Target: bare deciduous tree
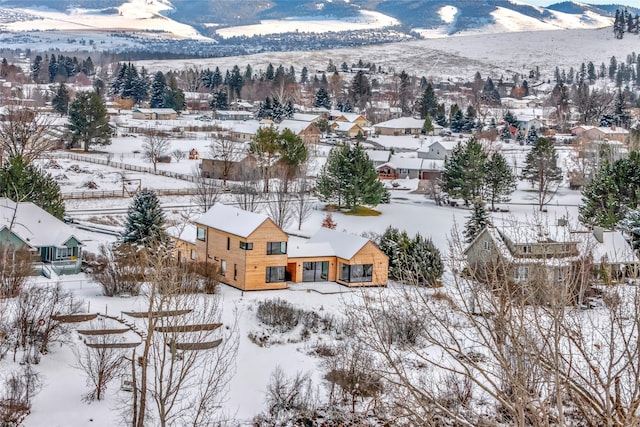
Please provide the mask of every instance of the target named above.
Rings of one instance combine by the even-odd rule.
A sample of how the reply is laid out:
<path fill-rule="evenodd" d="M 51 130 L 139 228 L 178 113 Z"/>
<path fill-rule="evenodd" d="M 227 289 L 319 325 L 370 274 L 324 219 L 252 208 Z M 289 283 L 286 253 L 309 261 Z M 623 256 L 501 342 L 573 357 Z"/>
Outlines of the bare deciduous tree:
<path fill-rule="evenodd" d="M 109 245 L 101 245 L 99 248 L 99 253 L 96 257 L 85 255 L 88 266 L 87 270 L 94 280 L 100 284 L 105 296 L 112 296 L 127 295 L 134 296 L 139 294 L 144 271 L 146 252 L 137 250 L 135 246 L 125 243 L 121 243 L 115 246 Z"/>
<path fill-rule="evenodd" d="M 279 228 L 283 229 L 289 226 L 294 219 L 294 213 L 293 206 L 294 202 L 290 194 L 286 192 L 284 180 L 280 178 L 273 187 L 272 192 L 267 197 L 266 209 L 269 216 Z"/>
<path fill-rule="evenodd" d="M 300 230 L 303 223 L 305 221 L 310 217 L 312 211 L 314 198 L 313 197 L 313 189 L 312 184 L 307 175 L 307 165 L 305 164 L 300 171 L 300 176 L 294 184 L 293 201 L 293 211 L 297 220 L 298 230 Z"/>
<path fill-rule="evenodd" d="M 213 158 L 222 162 L 221 176 L 225 187 L 232 168 L 235 163 L 242 159 L 245 151 L 241 144 L 234 142 L 230 137 L 228 133 L 218 132 L 214 136 L 210 145 L 210 154 Z"/>
<path fill-rule="evenodd" d="M 199 207 L 202 212 L 206 212 L 217 202 L 219 195 L 219 188 L 214 185 L 214 181 L 211 179 L 203 177 L 196 171 L 194 174 L 195 180 L 195 195 L 192 196 L 192 202 Z"/>
<path fill-rule="evenodd" d="M 260 192 L 259 182 L 256 180 L 251 171 L 243 170 L 240 174 L 240 181 L 238 186 L 234 187 L 234 199 L 236 203 L 241 209 L 252 212 L 256 212 L 263 197 L 261 190 Z"/>
<path fill-rule="evenodd" d="M 181 150 L 177 149 L 173 151 L 172 150 L 171 154 L 174 159 L 175 159 L 176 163 L 179 163 L 179 161 L 184 159 L 186 156 L 185 152 Z"/>
<path fill-rule="evenodd" d="M 125 363 L 125 350 L 116 346 L 121 342 L 122 335 L 109 333 L 104 333 L 107 329 L 104 318 L 98 318 L 93 321 L 88 329 L 92 334 L 85 337 L 86 342 L 97 344 L 96 348 L 87 346 L 85 343 L 80 342 L 73 349 L 76 359 L 76 367 L 84 371 L 87 377 L 87 384 L 93 389 L 83 397 L 87 401 L 102 400 L 108 384 L 114 379 L 120 376 L 124 369 Z"/>
<path fill-rule="evenodd" d="M 15 156 L 20 156 L 27 161 L 31 161 L 41 156 L 55 147 L 55 141 L 49 131 L 50 120 L 44 116 L 38 114 L 35 109 L 23 107 L 18 105 L 10 106 L 5 116 L 6 120 L 0 121 L 0 165 L 3 158 L 9 158 Z"/>
<path fill-rule="evenodd" d="M 193 281 L 201 280 L 196 275 L 162 254 L 157 254 L 148 275 L 149 290 L 145 296 L 147 303 L 142 354 L 139 360 L 140 374 L 135 373 L 136 383 L 134 394 L 133 426 L 143 427 L 148 413 L 155 417 L 158 425 L 212 425 L 221 420 L 220 407 L 225 398 L 228 384 L 234 370 L 238 344 L 237 323 L 222 325 L 222 305 L 218 295 L 203 295 L 184 292 L 197 288 Z"/>
<path fill-rule="evenodd" d="M 157 165 L 161 158 L 161 157 L 166 156 L 170 146 L 169 140 L 162 132 L 155 130 L 149 130 L 149 131 L 142 146 L 144 159 L 152 163 L 154 172 L 155 174 L 157 171 Z"/>

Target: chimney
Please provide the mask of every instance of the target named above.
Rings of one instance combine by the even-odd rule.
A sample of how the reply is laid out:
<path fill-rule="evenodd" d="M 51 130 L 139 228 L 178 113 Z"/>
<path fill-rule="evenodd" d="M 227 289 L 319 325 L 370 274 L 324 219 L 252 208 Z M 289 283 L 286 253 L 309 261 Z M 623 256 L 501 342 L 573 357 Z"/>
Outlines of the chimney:
<path fill-rule="evenodd" d="M 611 130 L 614 131 L 616 130 L 616 126 L 615 125 L 611 125 Z"/>
<path fill-rule="evenodd" d="M 596 239 L 599 243 L 603 243 L 603 238 L 604 228 L 599 226 L 595 226 L 593 230 L 593 234 Z"/>

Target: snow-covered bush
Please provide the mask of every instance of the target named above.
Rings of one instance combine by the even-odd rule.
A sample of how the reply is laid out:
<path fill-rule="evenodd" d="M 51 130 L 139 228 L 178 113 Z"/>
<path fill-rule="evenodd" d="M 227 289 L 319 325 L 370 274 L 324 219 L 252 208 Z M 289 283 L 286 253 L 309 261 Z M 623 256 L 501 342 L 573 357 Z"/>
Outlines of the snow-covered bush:
<path fill-rule="evenodd" d="M 258 302 L 257 315 L 258 320 L 264 324 L 274 328 L 279 332 L 288 332 L 295 328 L 299 323 L 301 315 L 301 310 L 297 309 L 291 304 L 284 300 L 280 299 L 274 299 L 272 300 L 266 300 Z"/>

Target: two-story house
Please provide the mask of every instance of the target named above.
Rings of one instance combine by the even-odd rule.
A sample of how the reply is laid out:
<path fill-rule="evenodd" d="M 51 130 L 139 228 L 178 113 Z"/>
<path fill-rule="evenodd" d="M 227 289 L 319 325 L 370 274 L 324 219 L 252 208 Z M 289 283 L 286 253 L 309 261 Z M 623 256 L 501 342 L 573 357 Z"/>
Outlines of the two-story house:
<path fill-rule="evenodd" d="M 593 231 L 583 230 L 572 230 L 561 221 L 561 225 L 548 225 L 514 224 L 499 227 L 491 226 L 487 227 L 473 240 L 465 251 L 467 265 L 471 275 L 481 281 L 490 281 L 492 277 L 506 278 L 510 283 L 541 285 L 545 283 L 562 283 L 575 286 L 586 271 L 588 277 L 594 278 L 606 271 L 606 275 L 612 277 L 621 277 L 628 266 L 638 264 L 638 259 L 630 246 L 619 232 L 604 230 L 596 226 Z"/>
<path fill-rule="evenodd" d="M 221 282 L 243 290 L 285 289 L 288 282 L 333 281 L 349 286 L 385 286 L 388 280 L 388 258 L 371 242 L 364 238 L 334 231 L 322 229 L 308 241 L 289 247 L 289 236 L 264 214 L 250 212 L 218 203 L 210 209 L 196 221 L 195 247 L 188 242 L 176 245 L 183 260 L 191 259 L 216 265 L 222 275 Z"/>
<path fill-rule="evenodd" d="M 286 287 L 287 246 L 288 236 L 269 218 L 265 215 L 251 212 L 218 203 L 210 209 L 196 221 L 196 259 L 208 263 L 214 263 L 219 269 L 223 282 L 243 290 L 281 289 Z"/>

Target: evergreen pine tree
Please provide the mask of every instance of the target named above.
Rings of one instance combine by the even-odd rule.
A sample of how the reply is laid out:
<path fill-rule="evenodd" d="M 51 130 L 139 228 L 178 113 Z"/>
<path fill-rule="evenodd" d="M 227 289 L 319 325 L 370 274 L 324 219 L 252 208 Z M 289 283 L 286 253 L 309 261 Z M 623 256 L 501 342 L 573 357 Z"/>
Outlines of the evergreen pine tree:
<path fill-rule="evenodd" d="M 420 107 L 420 117 L 425 119 L 426 115 L 431 115 L 431 117 L 437 117 L 438 101 L 431 83 L 427 83 L 419 101 Z"/>
<path fill-rule="evenodd" d="M 487 161 L 487 155 L 482 146 L 475 138 L 471 138 L 464 146 L 460 143 L 455 147 L 451 155 L 445 161 L 444 170 L 442 176 L 442 187 L 444 191 L 454 198 L 462 198 L 467 205 L 469 201 L 481 196 L 485 177 L 485 164 Z"/>
<path fill-rule="evenodd" d="M 458 109 L 454 114 L 452 117 L 451 123 L 450 127 L 453 132 L 460 132 L 465 128 L 466 122 L 464 115 L 461 110 Z"/>
<path fill-rule="evenodd" d="M 538 138 L 538 134 L 536 130 L 535 126 L 531 126 L 527 135 L 527 136 L 526 140 L 527 144 L 533 144 Z"/>
<path fill-rule="evenodd" d="M 485 228 L 490 224 L 490 218 L 486 210 L 482 201 L 475 201 L 473 204 L 473 208 L 471 216 L 467 220 L 463 234 L 466 243 L 471 243 L 480 233 Z"/>
<path fill-rule="evenodd" d="M 637 251 L 640 249 L 640 209 L 634 209 L 629 211 L 628 211 L 624 218 L 617 224 L 617 228 L 628 236 L 632 245 L 633 249 Z"/>
<path fill-rule="evenodd" d="M 434 129 L 434 128 L 430 114 L 426 114 L 422 129 L 423 134 L 424 134 L 428 135 L 433 133 Z"/>
<path fill-rule="evenodd" d="M 149 249 L 168 243 L 168 237 L 165 231 L 165 220 L 163 211 L 156 193 L 149 189 L 145 188 L 136 194 L 132 203 L 128 209 L 125 227 L 122 237 L 123 243 L 129 243 L 137 245 L 141 248 L 145 248 Z"/>
<path fill-rule="evenodd" d="M 432 287 L 437 285 L 440 278 L 444 272 L 444 265 L 439 251 L 430 238 L 424 238 L 418 233 L 410 243 L 407 255 L 409 278 L 408 283 L 423 286 L 428 286 Z"/>
<path fill-rule="evenodd" d="M 314 103 L 314 107 L 318 108 L 323 107 L 321 108 L 331 109 L 331 102 L 329 94 L 325 87 L 321 87 L 316 91 Z"/>
<path fill-rule="evenodd" d="M 149 104 L 151 108 L 165 108 L 165 98 L 166 82 L 164 74 L 160 70 L 154 74 L 153 80 L 151 86 L 151 92 L 150 97 Z"/>
<path fill-rule="evenodd" d="M 503 119 L 504 119 L 505 123 L 512 126 L 517 126 L 517 119 L 510 110 L 508 110 Z"/>
<path fill-rule="evenodd" d="M 6 197 L 17 202 L 32 202 L 58 219 L 62 219 L 65 211 L 64 204 L 58 183 L 52 176 L 41 169 L 30 163 L 20 156 L 13 156 L 5 161 L 0 170 L 0 197 Z"/>
<path fill-rule="evenodd" d="M 495 203 L 508 201 L 508 196 L 516 189 L 516 178 L 509 167 L 505 158 L 500 152 L 494 152 L 485 164 L 484 191 L 485 196 L 490 202 L 492 211 L 495 210 Z"/>
<path fill-rule="evenodd" d="M 60 83 L 56 89 L 56 93 L 52 99 L 52 104 L 54 111 L 62 115 L 66 115 L 68 112 L 70 99 L 70 95 L 68 89 L 64 83 Z"/>
<path fill-rule="evenodd" d="M 88 151 L 91 146 L 95 144 L 102 145 L 109 145 L 111 142 L 111 130 L 108 119 L 106 107 L 101 97 L 95 92 L 78 92 L 69 109 L 69 122 L 68 127 L 71 132 L 73 142 L 80 141 L 84 143 L 84 150 Z"/>
<path fill-rule="evenodd" d="M 385 192 L 384 186 L 379 180 L 374 166 L 359 142 L 354 145 L 344 144 L 331 150 L 327 160 L 317 180 L 316 192 L 322 201 L 332 203 L 351 209 L 361 205 L 376 205 L 382 202 Z"/>
<path fill-rule="evenodd" d="M 548 203 L 562 181 L 562 170 L 558 165 L 558 156 L 552 141 L 545 138 L 538 138 L 534 143 L 526 158 L 522 173 L 522 179 L 529 181 L 535 187 L 537 194 L 539 210 L 542 211 L 544 206 Z"/>
<path fill-rule="evenodd" d="M 502 140 L 505 141 L 510 141 L 512 138 L 512 136 L 509 124 L 505 124 L 502 130 L 501 137 Z"/>

